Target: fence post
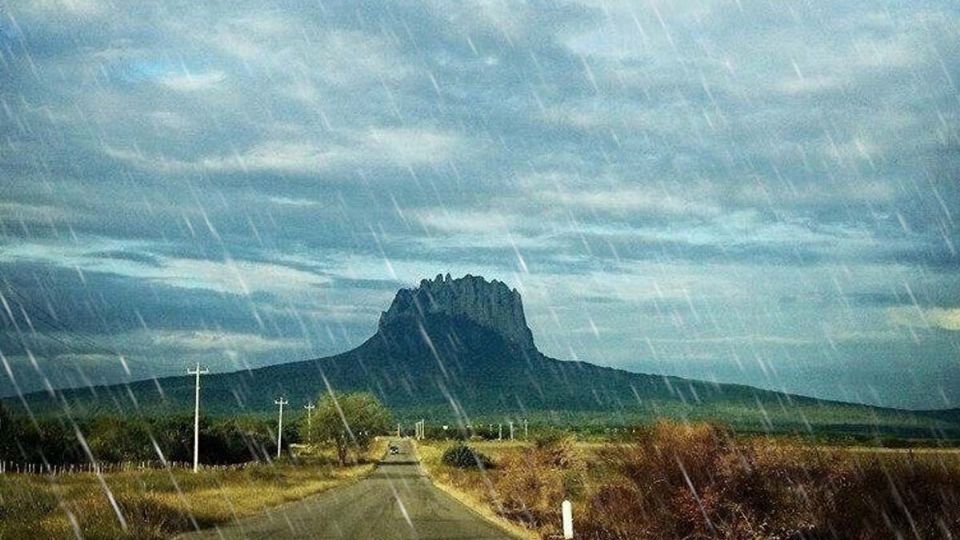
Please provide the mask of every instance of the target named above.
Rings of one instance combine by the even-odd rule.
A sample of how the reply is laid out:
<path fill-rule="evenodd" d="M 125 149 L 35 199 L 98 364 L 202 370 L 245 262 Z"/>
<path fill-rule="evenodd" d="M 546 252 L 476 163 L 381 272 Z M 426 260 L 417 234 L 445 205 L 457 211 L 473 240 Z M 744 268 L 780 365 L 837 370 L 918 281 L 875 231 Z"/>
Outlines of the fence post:
<path fill-rule="evenodd" d="M 572 506 L 570 500 L 564 500 L 562 503 L 563 536 L 564 540 L 571 540 L 574 538 L 572 512 Z"/>

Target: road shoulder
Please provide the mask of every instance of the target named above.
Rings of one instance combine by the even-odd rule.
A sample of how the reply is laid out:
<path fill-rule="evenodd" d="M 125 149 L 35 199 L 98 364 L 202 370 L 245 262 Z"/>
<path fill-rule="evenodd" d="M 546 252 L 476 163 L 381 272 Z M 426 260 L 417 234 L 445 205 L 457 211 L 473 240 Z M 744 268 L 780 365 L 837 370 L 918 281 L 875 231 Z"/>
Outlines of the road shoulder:
<path fill-rule="evenodd" d="M 427 459 L 420 458 L 420 451 L 416 444 L 412 444 L 418 456 L 421 470 L 433 486 L 484 520 L 496 526 L 513 537 L 523 540 L 540 540 L 540 536 L 536 532 L 518 525 L 500 516 L 488 505 L 477 497 L 456 488 L 439 480 L 438 475 L 431 474 L 431 468 L 439 465 L 439 455 L 442 451 L 440 447 L 429 446 L 424 448 L 427 452 Z"/>

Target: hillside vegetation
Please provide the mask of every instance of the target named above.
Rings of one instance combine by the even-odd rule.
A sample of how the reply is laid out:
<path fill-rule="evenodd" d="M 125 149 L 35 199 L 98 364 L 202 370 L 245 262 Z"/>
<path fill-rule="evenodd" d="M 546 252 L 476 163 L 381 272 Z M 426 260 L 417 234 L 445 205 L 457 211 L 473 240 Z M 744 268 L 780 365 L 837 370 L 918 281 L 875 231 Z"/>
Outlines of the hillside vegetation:
<path fill-rule="evenodd" d="M 204 413 L 227 416 L 275 413 L 274 397 L 282 395 L 297 405 L 316 398 L 318 389 L 332 388 L 338 392 L 367 392 L 377 397 L 401 422 L 429 418 L 434 423 L 456 425 L 472 422 L 501 422 L 511 418 L 578 427 L 587 425 L 626 426 L 668 417 L 680 421 L 720 421 L 744 431 L 886 435 L 914 438 L 960 438 L 960 418 L 954 413 L 921 413 L 814 399 L 751 387 L 628 372 L 583 362 L 551 359 L 538 351 L 526 322 L 519 293 L 498 282 L 472 276 L 459 279 L 439 276 L 434 281 L 424 280 L 417 289 L 402 289 L 381 318 L 376 333 L 358 347 L 334 356 L 231 373 L 212 374 L 203 377 L 201 399 Z M 134 410 L 146 415 L 168 415 L 191 411 L 195 379 L 183 376 L 113 386 L 59 391 L 54 399 L 46 393 L 29 394 L 24 400 L 36 414 L 62 414 L 67 406 L 73 416 L 125 415 Z M 21 410 L 20 400 L 6 399 L 7 406 Z"/>

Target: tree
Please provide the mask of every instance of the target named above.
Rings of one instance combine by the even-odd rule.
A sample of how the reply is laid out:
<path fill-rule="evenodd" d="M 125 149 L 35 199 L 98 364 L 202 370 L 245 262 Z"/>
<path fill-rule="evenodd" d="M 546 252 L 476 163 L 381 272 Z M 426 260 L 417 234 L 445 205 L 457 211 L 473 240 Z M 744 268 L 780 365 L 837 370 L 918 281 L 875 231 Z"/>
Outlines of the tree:
<path fill-rule="evenodd" d="M 312 424 L 313 440 L 332 444 L 336 449 L 339 465 L 346 465 L 351 450 L 357 453 L 367 450 L 374 436 L 389 430 L 390 418 L 389 411 L 370 393 L 356 393 L 335 395 L 329 393 L 321 396 L 313 416 Z"/>

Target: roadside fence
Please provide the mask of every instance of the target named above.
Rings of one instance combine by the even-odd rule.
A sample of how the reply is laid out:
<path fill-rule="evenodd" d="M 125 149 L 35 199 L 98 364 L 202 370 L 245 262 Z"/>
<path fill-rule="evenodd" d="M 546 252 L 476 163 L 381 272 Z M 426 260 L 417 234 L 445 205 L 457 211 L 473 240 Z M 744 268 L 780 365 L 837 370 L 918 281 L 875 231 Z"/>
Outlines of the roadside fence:
<path fill-rule="evenodd" d="M 11 461 L 0 461 L 0 474 L 17 474 L 60 475 L 82 473 L 109 473 L 148 470 L 158 470 L 167 468 L 192 470 L 193 465 L 189 462 L 170 462 L 150 461 L 107 463 L 49 464 L 41 463 L 22 463 Z M 244 470 L 251 462 L 246 463 L 228 464 L 200 464 L 199 469 L 204 470 Z"/>

